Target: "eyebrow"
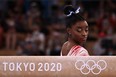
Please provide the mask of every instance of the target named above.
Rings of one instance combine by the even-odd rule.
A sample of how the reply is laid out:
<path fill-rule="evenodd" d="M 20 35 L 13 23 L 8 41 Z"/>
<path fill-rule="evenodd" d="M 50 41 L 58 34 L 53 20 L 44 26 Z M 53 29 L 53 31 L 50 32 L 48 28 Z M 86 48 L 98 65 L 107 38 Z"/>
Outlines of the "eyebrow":
<path fill-rule="evenodd" d="M 82 26 L 78 26 L 75 28 L 82 28 Z M 90 26 L 86 25 L 85 28 L 88 28 Z"/>

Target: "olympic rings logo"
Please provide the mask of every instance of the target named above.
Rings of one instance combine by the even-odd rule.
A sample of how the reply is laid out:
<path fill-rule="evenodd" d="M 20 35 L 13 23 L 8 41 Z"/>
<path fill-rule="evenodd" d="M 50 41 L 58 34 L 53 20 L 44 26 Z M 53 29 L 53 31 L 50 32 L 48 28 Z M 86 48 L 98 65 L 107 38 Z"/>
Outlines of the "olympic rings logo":
<path fill-rule="evenodd" d="M 86 62 L 85 62 L 82 60 L 77 60 L 75 64 L 76 69 L 80 70 L 82 74 L 86 75 L 90 73 L 91 72 L 96 75 L 100 74 L 102 70 L 105 70 L 107 66 L 107 64 L 105 60 L 100 60 L 96 62 L 93 60 L 89 60 Z M 91 62 L 91 66 L 90 64 Z M 96 70 L 97 70 L 97 71 L 96 72 Z"/>

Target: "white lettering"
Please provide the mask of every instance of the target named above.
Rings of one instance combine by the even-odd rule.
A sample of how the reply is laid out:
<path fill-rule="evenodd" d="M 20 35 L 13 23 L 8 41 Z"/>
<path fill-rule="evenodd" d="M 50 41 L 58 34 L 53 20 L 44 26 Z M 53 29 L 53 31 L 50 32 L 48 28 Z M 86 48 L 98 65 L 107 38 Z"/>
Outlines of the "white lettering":
<path fill-rule="evenodd" d="M 21 67 L 19 67 L 23 64 L 21 63 L 16 63 L 16 71 L 22 71 Z"/>
<path fill-rule="evenodd" d="M 37 71 L 61 71 L 62 69 L 62 64 L 60 63 L 38 63 L 38 65 L 37 70 L 36 69 L 36 64 L 34 63 L 26 63 L 18 62 L 20 63 L 16 62 L 9 62 L 11 63 L 7 62 L 3 62 L 2 65 L 3 63 L 3 70 L 6 71 L 35 71 L 39 70 Z"/>
<path fill-rule="evenodd" d="M 30 71 L 34 71 L 35 69 L 35 64 L 34 63 L 30 63 L 29 67 Z"/>
<path fill-rule="evenodd" d="M 9 64 L 7 62 L 3 62 L 3 68 L 5 72 L 7 68 L 6 69 L 6 65 Z"/>
<path fill-rule="evenodd" d="M 9 65 L 9 69 L 10 71 L 14 71 L 15 67 L 14 63 L 10 63 Z"/>
<path fill-rule="evenodd" d="M 23 63 L 25 71 L 27 71 L 27 68 L 29 63 Z"/>

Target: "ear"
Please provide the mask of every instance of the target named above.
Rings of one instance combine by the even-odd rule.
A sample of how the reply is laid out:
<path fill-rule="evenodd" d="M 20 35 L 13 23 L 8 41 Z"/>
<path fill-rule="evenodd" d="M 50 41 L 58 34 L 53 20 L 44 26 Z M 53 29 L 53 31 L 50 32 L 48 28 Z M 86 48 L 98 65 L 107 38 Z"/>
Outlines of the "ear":
<path fill-rule="evenodd" d="M 67 29 L 68 34 L 71 34 L 71 30 L 72 29 L 68 28 Z"/>

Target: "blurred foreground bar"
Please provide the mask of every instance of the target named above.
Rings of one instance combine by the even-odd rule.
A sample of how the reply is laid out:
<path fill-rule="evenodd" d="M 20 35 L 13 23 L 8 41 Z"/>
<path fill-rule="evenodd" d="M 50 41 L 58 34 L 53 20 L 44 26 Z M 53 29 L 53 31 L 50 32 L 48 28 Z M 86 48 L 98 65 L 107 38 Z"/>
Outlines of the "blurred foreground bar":
<path fill-rule="evenodd" d="M 55 56 L 0 56 L 0 77 L 116 77 L 116 57 L 114 56 L 98 56 L 80 57 L 69 57 L 63 56 L 65 57 Z"/>

